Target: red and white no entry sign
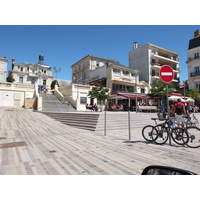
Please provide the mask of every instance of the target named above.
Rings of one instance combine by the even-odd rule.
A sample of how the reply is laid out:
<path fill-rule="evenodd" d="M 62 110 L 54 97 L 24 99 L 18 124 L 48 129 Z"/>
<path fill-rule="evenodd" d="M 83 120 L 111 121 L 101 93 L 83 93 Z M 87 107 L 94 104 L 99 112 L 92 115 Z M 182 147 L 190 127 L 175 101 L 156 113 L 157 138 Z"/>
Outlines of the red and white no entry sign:
<path fill-rule="evenodd" d="M 162 81 L 166 83 L 170 83 L 174 78 L 174 73 L 173 69 L 169 66 L 167 65 L 163 65 L 160 70 L 159 73 L 159 75 Z"/>

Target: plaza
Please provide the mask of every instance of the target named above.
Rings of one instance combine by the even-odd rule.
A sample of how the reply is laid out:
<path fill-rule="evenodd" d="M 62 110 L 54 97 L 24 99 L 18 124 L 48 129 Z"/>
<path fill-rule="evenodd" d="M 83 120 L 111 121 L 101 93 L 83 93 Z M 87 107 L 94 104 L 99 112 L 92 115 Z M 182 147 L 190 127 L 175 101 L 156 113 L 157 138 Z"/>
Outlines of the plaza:
<path fill-rule="evenodd" d="M 128 112 L 107 112 L 106 119 L 107 128 L 105 135 L 104 126 L 104 112 L 100 112 L 98 124 L 95 131 L 85 130 L 66 125 L 50 117 L 39 112 L 34 112 L 30 109 L 12 108 L 0 108 L 0 174 L 3 175 L 140 175 L 143 169 L 149 165 L 162 165 L 175 167 L 185 169 L 200 174 L 200 156 L 199 158 L 200 148 L 194 149 L 183 146 L 179 146 L 174 143 L 170 146 L 168 141 L 165 145 L 156 145 L 145 141 L 142 137 L 141 131 L 144 126 L 148 124 L 154 124 L 150 117 L 156 117 L 156 113 L 138 113 L 130 112 L 131 130 L 131 138 L 129 141 L 128 120 Z M 200 114 L 196 113 L 198 119 Z"/>

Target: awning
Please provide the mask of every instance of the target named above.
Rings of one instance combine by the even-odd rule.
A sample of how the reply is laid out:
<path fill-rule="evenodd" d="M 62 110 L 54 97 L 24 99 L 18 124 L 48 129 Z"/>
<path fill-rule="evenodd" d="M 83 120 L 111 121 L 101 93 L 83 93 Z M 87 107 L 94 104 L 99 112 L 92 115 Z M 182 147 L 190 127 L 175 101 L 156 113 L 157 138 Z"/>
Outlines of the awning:
<path fill-rule="evenodd" d="M 148 99 L 148 97 L 144 94 L 137 93 L 139 94 L 133 93 L 118 93 L 118 95 L 126 97 L 132 99 L 137 99 L 135 98 L 140 99 Z"/>
<path fill-rule="evenodd" d="M 184 97 L 182 94 L 169 94 L 167 95 L 171 97 L 172 96 L 173 96 L 181 98 Z"/>
<path fill-rule="evenodd" d="M 110 99 L 127 99 L 127 97 L 119 95 L 117 96 L 110 97 Z"/>

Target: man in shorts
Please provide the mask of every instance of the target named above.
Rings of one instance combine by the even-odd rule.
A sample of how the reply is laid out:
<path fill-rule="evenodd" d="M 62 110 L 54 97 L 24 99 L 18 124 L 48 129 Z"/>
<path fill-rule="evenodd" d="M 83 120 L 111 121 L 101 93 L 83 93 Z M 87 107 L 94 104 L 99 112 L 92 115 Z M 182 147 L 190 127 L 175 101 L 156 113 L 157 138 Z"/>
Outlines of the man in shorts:
<path fill-rule="evenodd" d="M 174 104 L 174 109 L 175 119 L 176 123 L 180 124 L 184 121 L 182 115 L 184 114 L 186 117 L 186 113 L 185 106 L 181 101 L 181 99 L 177 99 L 177 103 Z"/>

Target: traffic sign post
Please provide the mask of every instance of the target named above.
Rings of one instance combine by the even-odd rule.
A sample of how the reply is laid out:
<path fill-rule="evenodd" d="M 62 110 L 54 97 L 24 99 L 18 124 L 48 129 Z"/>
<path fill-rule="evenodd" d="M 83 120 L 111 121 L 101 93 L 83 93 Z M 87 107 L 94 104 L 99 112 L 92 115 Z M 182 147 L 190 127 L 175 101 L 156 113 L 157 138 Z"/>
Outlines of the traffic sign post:
<path fill-rule="evenodd" d="M 167 108 L 167 112 L 169 118 L 169 109 L 168 94 L 168 83 L 170 83 L 174 78 L 174 73 L 173 69 L 169 66 L 167 65 L 163 65 L 160 70 L 159 73 L 160 79 L 164 82 L 166 83 L 166 94 Z M 169 133 L 169 143 L 171 146 L 171 136 Z"/>
<path fill-rule="evenodd" d="M 159 75 L 162 81 L 166 83 L 170 83 L 174 78 L 174 73 L 173 69 L 169 66 L 167 65 L 163 65 L 160 70 L 159 73 Z"/>

